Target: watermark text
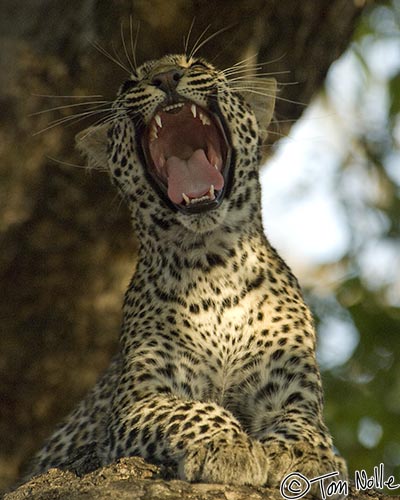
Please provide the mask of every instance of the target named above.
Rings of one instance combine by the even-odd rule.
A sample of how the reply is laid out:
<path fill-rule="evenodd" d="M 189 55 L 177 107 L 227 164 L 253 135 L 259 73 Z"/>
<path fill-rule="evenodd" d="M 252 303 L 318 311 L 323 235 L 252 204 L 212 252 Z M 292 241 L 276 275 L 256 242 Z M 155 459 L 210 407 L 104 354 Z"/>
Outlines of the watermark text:
<path fill-rule="evenodd" d="M 303 498 L 310 490 L 315 483 L 318 486 L 321 498 L 324 500 L 334 496 L 343 498 L 349 494 L 349 481 L 340 478 L 340 474 L 337 470 L 311 479 L 298 472 L 291 473 L 284 477 L 280 485 L 280 492 L 282 497 L 287 500 L 295 500 Z M 395 483 L 395 479 L 392 475 L 385 479 L 384 468 L 384 463 L 374 467 L 373 474 L 369 476 L 365 470 L 355 471 L 354 480 L 354 486 L 357 491 L 363 491 L 371 489 L 383 490 L 385 488 L 392 490 L 400 489 L 400 484 Z"/>

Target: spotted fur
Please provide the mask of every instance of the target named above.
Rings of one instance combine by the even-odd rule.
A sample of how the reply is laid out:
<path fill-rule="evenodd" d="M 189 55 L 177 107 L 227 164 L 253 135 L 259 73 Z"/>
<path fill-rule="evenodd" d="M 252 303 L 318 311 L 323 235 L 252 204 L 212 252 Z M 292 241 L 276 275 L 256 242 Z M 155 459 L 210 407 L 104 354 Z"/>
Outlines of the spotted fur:
<path fill-rule="evenodd" d="M 273 107 L 273 82 L 259 80 L 269 92 L 240 93 L 224 74 L 203 60 L 188 59 L 184 56 L 166 56 L 160 60 L 146 63 L 123 85 L 115 101 L 113 121 L 84 132 L 78 139 L 78 145 L 92 163 L 108 165 L 112 180 L 128 203 L 134 228 L 141 244 L 137 268 L 125 296 L 119 352 L 106 373 L 86 398 L 61 424 L 36 457 L 33 475 L 54 466 L 68 467 L 90 450 L 98 464 L 107 464 L 123 456 L 139 455 L 152 462 L 171 464 L 183 480 L 277 486 L 285 474 L 298 470 L 309 478 L 339 469 L 345 477 L 345 462 L 334 454 L 330 435 L 323 421 L 323 397 L 320 375 L 315 356 L 315 332 L 312 318 L 296 279 L 265 237 L 261 220 L 259 175 L 260 153 Z M 139 151 L 140 129 L 150 122 L 157 108 L 166 98 L 165 92 L 154 84 L 154 75 L 172 67 L 181 71 L 176 93 L 206 109 L 216 106 L 224 118 L 232 149 L 231 174 L 225 197 L 217 210 L 187 214 L 168 204 L 152 185 Z"/>

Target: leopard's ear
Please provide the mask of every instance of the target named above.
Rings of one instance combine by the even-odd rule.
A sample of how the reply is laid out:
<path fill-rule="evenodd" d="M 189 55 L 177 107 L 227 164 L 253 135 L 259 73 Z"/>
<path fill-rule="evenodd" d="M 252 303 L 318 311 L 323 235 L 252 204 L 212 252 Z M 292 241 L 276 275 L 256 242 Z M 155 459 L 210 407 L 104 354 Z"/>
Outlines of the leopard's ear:
<path fill-rule="evenodd" d="M 260 135 L 262 143 L 266 141 L 268 134 L 268 127 L 272 119 L 275 105 L 275 98 L 277 91 L 277 83 L 275 79 L 271 78 L 255 78 L 254 90 L 249 89 L 241 92 L 246 101 L 252 109 L 256 117 L 259 127 Z"/>
<path fill-rule="evenodd" d="M 106 168 L 108 163 L 107 150 L 109 124 L 105 125 L 93 126 L 86 129 L 77 134 L 75 138 L 76 147 L 87 159 L 89 168 Z"/>

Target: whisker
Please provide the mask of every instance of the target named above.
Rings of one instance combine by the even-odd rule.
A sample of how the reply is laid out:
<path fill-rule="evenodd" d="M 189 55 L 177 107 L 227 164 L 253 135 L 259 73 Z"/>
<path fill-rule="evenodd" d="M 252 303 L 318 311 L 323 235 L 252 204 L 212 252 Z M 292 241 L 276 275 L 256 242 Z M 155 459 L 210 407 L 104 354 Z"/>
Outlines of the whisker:
<path fill-rule="evenodd" d="M 293 124 L 297 122 L 297 120 L 295 119 L 274 119 L 274 123 L 279 125 L 280 124 L 289 123 L 293 123 Z"/>
<path fill-rule="evenodd" d="M 106 109 L 106 103 L 101 106 L 91 106 L 87 108 L 87 109 L 75 114 L 61 117 L 56 120 L 62 120 L 75 117 L 87 112 L 94 113 L 98 112 L 101 113 L 105 111 L 113 109 L 112 108 L 112 103 L 107 103 L 108 107 Z M 45 113 L 48 110 L 44 110 Z M 42 113 L 40 112 L 39 112 L 37 113 Z"/>
<path fill-rule="evenodd" d="M 98 108 L 101 108 L 100 104 L 101 105 L 111 104 L 111 102 L 109 101 L 88 101 L 90 102 L 76 103 L 72 104 L 68 104 L 61 106 L 50 108 L 32 113 L 28 116 L 35 116 L 55 111 L 59 111 L 65 109 L 73 108 L 83 106 L 87 106 L 97 104 L 99 105 Z M 97 109 L 92 107 L 88 109 Z"/>
<path fill-rule="evenodd" d="M 113 116 L 116 111 L 112 108 L 107 108 L 109 109 L 87 111 L 69 116 L 60 118 L 56 120 L 51 121 L 48 126 L 41 130 L 32 134 L 35 136 L 52 129 L 56 127 L 67 123 L 67 126 L 77 123 L 88 117 L 101 113 L 109 112 L 111 117 L 111 110 Z"/>
<path fill-rule="evenodd" d="M 259 56 L 257 55 L 259 54 L 255 53 L 237 62 L 230 67 L 225 69 L 221 71 L 224 72 L 227 70 L 242 66 L 246 64 L 247 66 L 247 62 Z M 259 64 L 257 63 L 252 63 L 255 64 Z"/>
<path fill-rule="evenodd" d="M 264 88 L 263 84 L 261 79 L 265 77 L 257 77 L 257 78 L 251 81 L 247 80 L 229 80 L 227 81 L 231 84 L 232 88 L 236 88 L 240 86 L 242 88 L 247 87 L 251 88 L 255 88 L 259 87 Z M 292 81 L 294 82 L 277 82 L 277 87 L 281 87 L 300 84 L 300 82 L 296 81 Z"/>
<path fill-rule="evenodd" d="M 203 38 L 209 29 L 210 29 L 211 25 L 208 25 L 201 33 L 197 39 L 189 55 L 189 59 L 193 58 L 197 52 L 198 50 L 197 45 L 200 44 L 201 39 Z"/>
<path fill-rule="evenodd" d="M 195 51 L 193 47 L 190 57 L 194 57 L 199 50 L 206 44 L 212 40 L 214 38 L 224 32 L 230 29 L 235 25 L 231 24 L 213 33 L 206 38 L 200 43 L 201 37 L 204 36 L 207 31 L 211 26 L 212 25 L 208 25 L 208 26 L 203 32 L 200 36 L 198 40 L 197 45 L 195 45 Z"/>
<path fill-rule="evenodd" d="M 110 203 L 111 208 L 112 207 L 116 206 L 116 213 L 118 214 L 121 209 L 124 205 L 124 202 L 126 202 L 126 196 L 121 194 L 118 190 L 113 197 Z"/>
<path fill-rule="evenodd" d="M 109 170 L 105 167 L 95 166 L 83 165 L 79 165 L 64 161 L 58 159 L 50 156 L 46 155 L 46 158 L 52 161 L 61 165 L 71 167 L 83 169 L 89 172 L 93 170 L 104 172 L 106 172 Z"/>
<path fill-rule="evenodd" d="M 280 56 L 272 60 L 261 62 L 257 61 L 248 65 L 246 62 L 259 56 L 255 54 L 236 63 L 232 66 L 221 71 L 225 75 L 234 74 L 237 72 L 237 68 L 241 72 L 245 72 L 249 70 L 256 70 L 260 69 L 264 66 L 278 62 L 286 56 L 286 52 Z"/>
<path fill-rule="evenodd" d="M 277 95 L 270 94 L 266 92 L 261 92 L 263 91 L 255 89 L 251 86 L 247 87 L 238 87 L 234 86 L 233 90 L 240 92 L 240 91 L 251 92 L 255 94 L 267 97 L 274 98 L 277 100 L 303 106 L 306 108 L 307 104 L 302 102 L 293 100 L 286 98 L 281 97 Z"/>
<path fill-rule="evenodd" d="M 115 58 L 125 69 L 128 73 L 130 76 L 132 72 L 129 66 L 127 68 L 121 58 L 121 57 L 118 52 L 114 43 L 113 41 L 111 44 L 111 45 Z"/>
<path fill-rule="evenodd" d="M 134 43 L 133 40 L 133 19 L 131 14 L 130 19 L 130 39 L 131 49 L 134 65 L 135 73 L 137 70 L 137 65 L 136 54 L 138 39 L 140 28 L 140 19 L 137 24 L 137 28 Z"/>
<path fill-rule="evenodd" d="M 264 65 L 262 66 L 272 64 L 280 61 L 286 57 L 287 53 L 285 52 L 280 56 L 274 59 L 263 62 L 258 63 L 262 65 Z"/>
<path fill-rule="evenodd" d="M 235 70 L 231 72 L 221 72 L 225 75 L 230 77 L 238 75 L 240 75 L 247 72 L 248 70 L 257 71 L 257 73 L 251 77 L 249 78 L 251 78 L 257 75 L 270 75 L 279 74 L 290 73 L 290 70 L 270 71 L 269 72 L 265 71 L 261 72 L 260 70 L 262 69 L 262 65 L 251 65 L 249 66 L 239 68 L 235 68 Z"/>
<path fill-rule="evenodd" d="M 283 71 L 269 72 L 260 72 L 255 74 L 253 78 L 248 78 L 245 74 L 237 76 L 231 75 L 226 76 L 226 77 L 229 81 L 230 82 L 247 82 L 251 83 L 254 82 L 258 82 L 260 77 L 271 77 L 285 74 L 292 73 L 288 70 L 281 70 Z"/>
<path fill-rule="evenodd" d="M 107 124 L 112 122 L 119 116 L 117 116 L 113 114 L 109 114 L 109 115 L 98 120 L 91 125 L 87 130 L 85 134 L 80 137 L 79 136 L 79 141 L 84 141 L 92 132 L 93 134 L 93 129 L 99 126 L 107 125 Z"/>
<path fill-rule="evenodd" d="M 183 37 L 184 49 L 185 56 L 186 55 L 188 58 L 188 48 L 190 39 L 194 25 L 196 17 L 194 16 L 189 28 L 189 30 L 186 38 L 185 34 Z"/>
<path fill-rule="evenodd" d="M 222 70 L 221 72 L 225 75 L 227 75 L 232 73 L 234 74 L 238 72 L 250 70 L 248 69 L 261 69 L 262 65 L 260 65 L 257 61 L 249 63 L 247 62 L 257 57 L 257 53 L 252 55 L 240 61 L 229 67 Z"/>
<path fill-rule="evenodd" d="M 117 108 L 117 110 L 114 108 L 111 113 L 110 113 L 106 116 L 101 118 L 92 124 L 90 128 L 88 129 L 87 133 L 80 138 L 80 140 L 84 140 L 89 134 L 90 136 L 91 131 L 94 127 L 99 126 L 105 125 L 114 121 L 124 115 L 126 112 L 125 108 Z"/>
<path fill-rule="evenodd" d="M 91 45 L 103 55 L 122 69 L 130 76 L 131 72 L 119 59 L 114 57 L 96 41 L 90 41 Z"/>
<path fill-rule="evenodd" d="M 125 39 L 124 35 L 123 22 L 121 22 L 120 34 L 124 51 L 125 55 L 131 69 L 131 71 L 135 72 L 135 68 L 134 65 L 131 60 L 126 46 Z"/>
<path fill-rule="evenodd" d="M 295 143 L 296 139 L 294 138 L 290 135 L 276 131 L 270 130 L 269 128 L 268 132 L 268 136 L 273 136 L 274 140 L 272 144 L 267 142 L 259 147 L 259 150 L 268 150 L 278 146 L 277 145 L 279 140 L 281 145 L 288 143 L 296 144 Z"/>
<path fill-rule="evenodd" d="M 96 98 L 101 98 L 104 96 L 102 95 L 83 95 L 85 96 L 77 95 L 53 95 L 35 94 L 30 94 L 35 97 L 48 98 L 54 99 L 57 98 L 63 99 L 66 98 L 70 99 L 71 98 L 82 99 L 91 98 L 89 99 Z"/>
<path fill-rule="evenodd" d="M 230 47 L 231 47 L 235 40 L 235 37 L 232 37 L 223 47 L 220 51 L 215 54 L 211 61 L 213 64 L 220 56 L 220 55 Z M 255 57 L 256 57 L 256 54 L 252 56 L 250 56 L 242 61 L 235 63 L 232 67 L 238 64 L 242 64 L 243 66 L 245 60 Z M 227 30 L 233 27 L 238 23 L 232 23 L 231 25 L 226 28 Z"/>
<path fill-rule="evenodd" d="M 248 73 L 256 73 L 261 70 L 261 66 L 247 66 L 249 67 L 238 68 L 234 71 L 228 72 L 222 72 L 224 76 L 228 79 L 232 79 L 234 77 L 240 78 L 244 78 Z"/>
<path fill-rule="evenodd" d="M 106 110 L 90 110 L 72 115 L 64 117 L 59 118 L 51 121 L 49 124 L 51 127 L 74 121 L 88 116 L 92 116 L 96 114 L 103 113 L 109 111 L 109 109 L 104 109 Z"/>

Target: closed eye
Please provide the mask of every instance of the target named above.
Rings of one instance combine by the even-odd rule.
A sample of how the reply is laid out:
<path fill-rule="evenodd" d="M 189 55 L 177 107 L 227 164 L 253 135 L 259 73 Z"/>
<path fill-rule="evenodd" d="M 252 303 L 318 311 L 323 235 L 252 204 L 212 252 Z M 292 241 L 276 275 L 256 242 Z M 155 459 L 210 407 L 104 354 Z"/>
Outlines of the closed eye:
<path fill-rule="evenodd" d="M 196 61 L 189 67 L 192 69 L 207 69 L 208 71 L 209 67 L 208 66 L 200 61 Z"/>

